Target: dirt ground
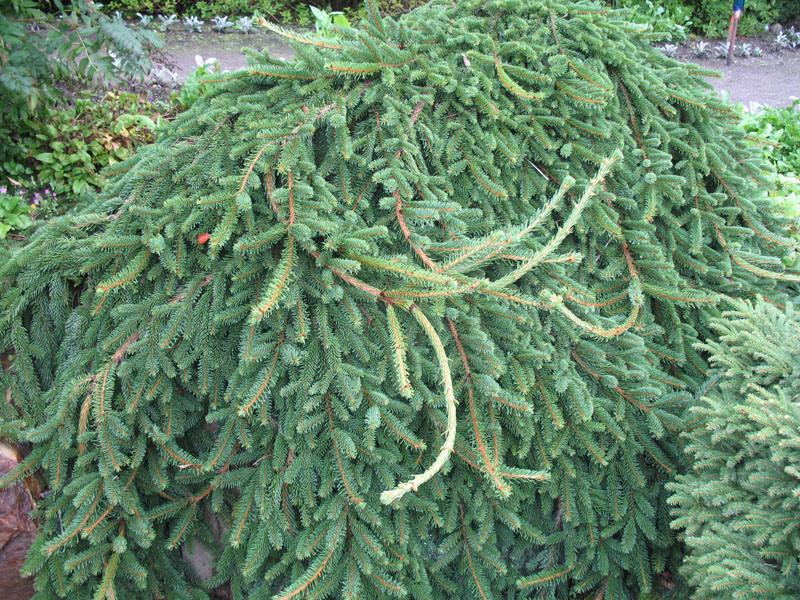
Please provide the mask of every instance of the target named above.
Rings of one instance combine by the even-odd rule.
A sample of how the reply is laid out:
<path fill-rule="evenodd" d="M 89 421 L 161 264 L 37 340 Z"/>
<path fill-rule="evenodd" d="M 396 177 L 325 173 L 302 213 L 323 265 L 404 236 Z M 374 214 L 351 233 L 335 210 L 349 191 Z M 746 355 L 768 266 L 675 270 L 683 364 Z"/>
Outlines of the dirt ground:
<path fill-rule="evenodd" d="M 763 56 L 746 58 L 737 56 L 729 67 L 724 58 L 697 58 L 691 44 L 686 44 L 680 47 L 677 54 L 679 59 L 699 64 L 705 68 L 717 71 L 722 74 L 722 78 L 710 78 L 709 81 L 719 90 L 728 90 L 730 94 L 729 99 L 733 102 L 740 102 L 747 106 L 753 102 L 774 106 L 789 106 L 800 97 L 800 49 L 795 50 L 785 49 L 777 52 L 769 50 L 772 39 L 750 38 L 737 41 L 737 46 L 743 41 L 766 50 Z M 719 40 L 706 40 L 712 48 L 718 45 Z"/>
<path fill-rule="evenodd" d="M 726 66 L 724 60 L 718 59 L 695 61 L 704 66 L 719 71 L 723 74 L 723 78 L 710 81 L 720 90 L 727 89 L 730 93 L 730 101 L 740 102 L 748 106 L 751 101 L 773 106 L 790 106 L 794 100 L 800 98 L 800 52 L 785 52 L 778 55 L 772 54 L 759 58 L 738 59 L 730 66 Z"/>
<path fill-rule="evenodd" d="M 730 100 L 748 105 L 752 102 L 774 106 L 790 106 L 800 95 L 800 50 L 767 51 L 763 57 L 737 58 L 731 66 L 726 66 L 724 58 L 695 58 L 689 45 L 683 45 L 677 52 L 680 59 L 698 63 L 707 68 L 720 72 L 723 77 L 708 79 L 719 90 L 729 90 Z M 164 52 L 170 63 L 170 69 L 175 75 L 174 82 L 171 75 L 165 74 L 161 78 L 167 86 L 181 84 L 196 67 L 195 56 L 200 55 L 203 59 L 216 58 L 222 70 L 237 70 L 246 66 L 246 59 L 241 49 L 245 47 L 268 50 L 271 56 L 290 60 L 294 54 L 293 49 L 282 38 L 272 33 L 261 30 L 247 35 L 236 32 L 221 34 L 205 31 L 201 34 L 193 34 L 183 31 L 167 31 Z"/>
<path fill-rule="evenodd" d="M 779 55 L 772 55 L 762 58 L 740 59 L 729 67 L 725 65 L 725 61 L 703 61 L 704 65 L 723 73 L 722 78 L 712 82 L 717 89 L 726 89 L 730 91 L 730 101 L 741 102 L 747 106 L 751 101 L 774 106 L 790 106 L 794 100 L 800 98 L 800 52 L 787 53 Z"/>
<path fill-rule="evenodd" d="M 267 50 L 270 56 L 290 60 L 294 55 L 294 51 L 283 38 L 265 30 L 258 30 L 246 35 L 238 32 L 221 34 L 205 31 L 201 34 L 192 34 L 184 31 L 166 32 L 164 53 L 174 65 L 171 70 L 177 73 L 177 82 L 181 83 L 197 66 L 194 56 L 199 55 L 204 59 L 215 58 L 219 61 L 221 69 L 233 71 L 246 67 L 246 57 L 243 53 L 244 47 L 260 51 Z"/>

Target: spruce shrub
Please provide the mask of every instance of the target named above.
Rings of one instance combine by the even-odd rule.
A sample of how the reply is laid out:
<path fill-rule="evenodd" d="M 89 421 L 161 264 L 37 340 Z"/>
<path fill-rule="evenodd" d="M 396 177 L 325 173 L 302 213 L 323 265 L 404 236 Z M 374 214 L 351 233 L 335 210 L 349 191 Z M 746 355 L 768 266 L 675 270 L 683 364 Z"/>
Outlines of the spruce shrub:
<path fill-rule="evenodd" d="M 734 597 L 746 600 L 766 599 L 787 600 L 800 597 L 800 534 L 800 468 L 800 319 L 791 311 L 783 311 L 762 301 L 754 306 L 740 301 L 711 323 L 719 339 L 704 346 L 714 367 L 714 376 L 700 393 L 692 425 L 685 437 L 693 468 L 671 485 L 676 527 L 684 528 L 688 552 L 684 570 L 696 588 L 693 599 L 708 600 Z"/>
<path fill-rule="evenodd" d="M 510 0 L 430 3 L 400 19 L 381 18 L 372 5 L 362 30 L 340 29 L 341 41 L 292 34 L 299 57 L 290 64 L 253 52 L 249 69 L 225 76 L 136 156 L 115 166 L 114 177 L 91 207 L 46 225 L 0 269 L 0 349 L 14 354 L 12 369 L 1 377 L 15 402 L 3 406 L 2 434 L 34 447 L 10 481 L 39 469 L 51 490 L 39 503 L 40 533 L 25 568 L 35 575 L 39 598 L 202 598 L 210 589 L 227 587 L 234 598 L 634 598 L 647 591 L 681 598 L 681 546 L 671 530 L 665 481 L 685 467 L 678 438 L 693 392 L 706 377 L 707 361 L 695 344 L 718 335 L 708 326 L 726 299 L 762 294 L 780 303 L 796 293 L 797 274 L 780 260 L 793 249 L 765 196 L 761 158 L 735 126 L 737 113 L 702 80 L 705 71 L 673 61 L 650 47 L 643 30 L 598 4 Z M 201 584 L 180 555 L 186 540 L 213 542 L 219 524 L 223 530 L 215 576 Z"/>

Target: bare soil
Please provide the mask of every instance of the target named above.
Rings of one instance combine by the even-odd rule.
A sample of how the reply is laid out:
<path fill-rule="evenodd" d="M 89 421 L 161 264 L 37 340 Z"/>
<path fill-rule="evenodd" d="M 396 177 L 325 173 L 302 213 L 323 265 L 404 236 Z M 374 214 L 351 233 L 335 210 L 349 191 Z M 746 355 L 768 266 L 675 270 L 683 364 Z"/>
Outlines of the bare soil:
<path fill-rule="evenodd" d="M 741 102 L 747 106 L 752 102 L 774 106 L 789 106 L 800 97 L 800 52 L 786 52 L 778 55 L 770 55 L 760 58 L 738 59 L 730 66 L 726 66 L 724 60 L 695 61 L 705 66 L 721 72 L 723 78 L 711 81 L 718 90 L 729 90 L 731 102 Z"/>
<path fill-rule="evenodd" d="M 708 79 L 719 90 L 728 90 L 730 101 L 743 103 L 747 107 L 753 102 L 773 106 L 789 106 L 800 97 L 800 49 L 784 49 L 776 51 L 771 48 L 772 38 L 741 38 L 737 40 L 737 49 L 744 43 L 761 48 L 765 54 L 760 57 L 748 57 L 736 56 L 731 65 L 726 65 L 726 58 L 714 57 L 697 58 L 695 48 L 696 42 L 683 45 L 678 49 L 677 57 L 681 60 L 698 64 L 705 68 L 719 72 L 721 77 Z M 712 51 L 722 40 L 705 40 Z"/>
<path fill-rule="evenodd" d="M 221 70 L 237 70 L 247 66 L 246 57 L 243 52 L 243 48 L 251 48 L 260 51 L 267 50 L 271 57 L 289 60 L 294 56 L 295 52 L 281 36 L 259 29 L 249 34 L 244 34 L 237 32 L 228 33 L 204 32 L 200 34 L 183 31 L 166 32 L 164 52 L 175 66 L 173 70 L 178 73 L 177 82 L 183 82 L 196 67 L 195 56 L 200 55 L 203 59 L 215 58 L 219 61 Z"/>

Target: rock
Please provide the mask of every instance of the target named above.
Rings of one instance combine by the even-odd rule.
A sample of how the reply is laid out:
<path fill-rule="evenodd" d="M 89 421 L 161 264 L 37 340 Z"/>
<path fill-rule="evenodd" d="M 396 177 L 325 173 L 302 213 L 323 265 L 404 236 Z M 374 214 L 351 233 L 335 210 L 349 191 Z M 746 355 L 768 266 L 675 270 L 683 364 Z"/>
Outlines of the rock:
<path fill-rule="evenodd" d="M 4 600 L 29 600 L 34 594 L 32 579 L 21 578 L 20 571 L 28 550 L 36 537 L 36 524 L 28 515 L 35 507 L 35 500 L 22 481 L 0 492 L 0 597 Z M 21 457 L 15 449 L 0 442 L 0 476 L 4 476 L 16 467 Z"/>
<path fill-rule="evenodd" d="M 216 553 L 205 542 L 196 536 L 190 536 L 182 546 L 181 551 L 182 556 L 193 568 L 200 581 L 204 582 L 214 576 L 215 570 Z M 206 522 L 210 529 L 216 552 L 224 546 L 224 539 L 227 532 L 227 526 L 214 514 L 207 510 L 205 512 Z M 233 596 L 228 583 L 209 591 L 213 600 L 232 600 Z"/>
<path fill-rule="evenodd" d="M 783 31 L 783 26 L 779 23 L 775 23 L 770 26 L 769 29 L 772 33 L 777 35 Z"/>

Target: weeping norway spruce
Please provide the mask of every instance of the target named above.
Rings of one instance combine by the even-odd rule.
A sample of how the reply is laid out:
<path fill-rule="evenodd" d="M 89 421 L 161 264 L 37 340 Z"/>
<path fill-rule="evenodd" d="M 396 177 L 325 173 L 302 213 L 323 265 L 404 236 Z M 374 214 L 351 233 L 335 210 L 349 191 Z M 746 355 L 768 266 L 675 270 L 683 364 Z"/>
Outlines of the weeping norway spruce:
<path fill-rule="evenodd" d="M 679 437 L 695 390 L 707 377 L 706 353 L 695 345 L 720 335 L 711 324 L 730 298 L 765 297 L 780 304 L 795 294 L 800 276 L 781 260 L 795 251 L 765 196 L 761 162 L 736 125 L 736 112 L 714 94 L 698 67 L 679 64 L 649 46 L 649 34 L 599 3 L 531 0 L 437 1 L 398 19 L 381 17 L 371 4 L 361 29 L 337 28 L 337 39 L 319 39 L 272 27 L 296 42 L 297 58 L 289 63 L 251 52 L 249 69 L 221 76 L 207 95 L 160 132 L 157 142 L 116 167 L 111 183 L 89 208 L 47 224 L 0 269 L 0 349 L 14 358 L 2 381 L 13 401 L 2 406 L 1 434 L 33 449 L 9 481 L 39 471 L 50 491 L 38 502 L 39 536 L 25 567 L 36 578 L 37 598 L 207 598 L 224 590 L 236 599 L 351 598 L 641 598 L 641 592 L 686 597 L 680 574 L 681 546 L 671 529 L 666 482 L 686 466 Z M 213 578 L 200 582 L 182 556 L 189 541 L 218 550 Z"/>

